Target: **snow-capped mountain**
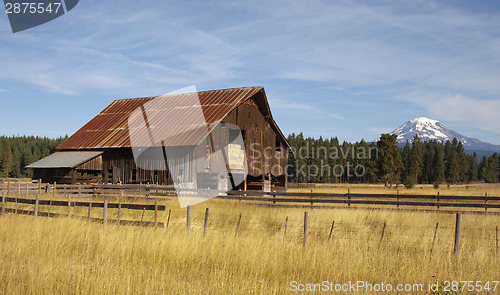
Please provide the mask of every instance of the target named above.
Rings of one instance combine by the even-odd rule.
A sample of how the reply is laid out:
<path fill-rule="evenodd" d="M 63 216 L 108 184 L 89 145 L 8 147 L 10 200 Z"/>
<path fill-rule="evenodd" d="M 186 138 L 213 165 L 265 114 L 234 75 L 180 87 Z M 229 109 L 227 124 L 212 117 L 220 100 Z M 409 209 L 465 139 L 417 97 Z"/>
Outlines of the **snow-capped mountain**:
<path fill-rule="evenodd" d="M 411 143 L 411 141 L 416 133 L 420 139 L 425 141 L 434 140 L 441 142 L 452 141 L 455 137 L 459 141 L 461 141 L 465 149 L 470 150 L 500 151 L 500 146 L 486 143 L 474 138 L 468 138 L 452 130 L 446 128 L 441 122 L 424 117 L 420 117 L 409 121 L 390 133 L 398 135 L 398 143 L 405 144 L 407 140 Z"/>

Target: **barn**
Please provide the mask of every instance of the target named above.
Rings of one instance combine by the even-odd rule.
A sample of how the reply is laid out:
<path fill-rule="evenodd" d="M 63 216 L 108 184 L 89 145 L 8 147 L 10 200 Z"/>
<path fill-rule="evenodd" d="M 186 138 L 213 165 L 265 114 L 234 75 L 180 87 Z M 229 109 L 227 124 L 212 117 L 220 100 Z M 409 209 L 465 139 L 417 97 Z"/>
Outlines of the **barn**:
<path fill-rule="evenodd" d="M 243 181 L 238 183 L 232 188 L 268 190 L 286 189 L 287 183 L 288 154 L 291 148 L 272 116 L 265 92 L 263 87 L 246 87 L 195 92 L 200 105 L 194 106 L 189 102 L 194 93 L 173 94 L 160 97 L 167 104 L 158 105 L 159 97 L 151 97 L 116 100 L 60 145 L 55 153 L 28 166 L 34 170 L 33 177 L 46 182 L 69 183 L 119 183 L 124 184 L 143 183 L 170 185 L 179 177 L 196 188 L 202 187 L 223 189 L 239 177 Z M 156 119 L 146 122 L 147 130 L 133 127 L 131 122 L 140 117 L 147 105 L 156 112 Z M 186 118 L 196 117 L 196 107 L 201 112 L 209 132 L 200 132 L 198 127 L 189 129 Z M 132 144 L 136 138 L 153 138 L 157 133 L 168 139 L 168 143 L 152 140 L 151 145 L 141 144 L 140 148 Z M 152 154 L 176 155 L 175 159 L 170 158 L 138 157 L 134 153 L 144 148 L 157 151 Z M 211 163 L 222 155 L 225 159 L 226 167 L 204 166 L 204 163 Z M 175 162 L 176 171 L 172 171 L 170 164 Z M 237 137 L 243 139 L 240 144 L 233 140 Z M 193 166 L 201 161 L 201 165 Z M 215 152 L 222 149 L 222 153 Z"/>

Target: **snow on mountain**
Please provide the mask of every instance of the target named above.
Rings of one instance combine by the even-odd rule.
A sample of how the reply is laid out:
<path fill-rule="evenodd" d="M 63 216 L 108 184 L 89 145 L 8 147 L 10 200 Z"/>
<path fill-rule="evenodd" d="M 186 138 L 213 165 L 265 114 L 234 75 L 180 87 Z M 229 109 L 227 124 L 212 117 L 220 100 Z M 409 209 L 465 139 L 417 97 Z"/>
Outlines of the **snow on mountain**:
<path fill-rule="evenodd" d="M 398 143 L 405 144 L 407 140 L 411 143 L 411 142 L 416 133 L 421 140 L 427 141 L 432 140 L 436 140 L 439 142 L 446 142 L 447 140 L 452 141 L 455 137 L 459 141 L 461 141 L 465 149 L 470 150 L 477 150 L 500 151 L 500 147 L 492 144 L 486 143 L 474 138 L 468 138 L 452 130 L 448 129 L 439 121 L 424 117 L 420 117 L 409 121 L 390 133 L 398 135 Z"/>

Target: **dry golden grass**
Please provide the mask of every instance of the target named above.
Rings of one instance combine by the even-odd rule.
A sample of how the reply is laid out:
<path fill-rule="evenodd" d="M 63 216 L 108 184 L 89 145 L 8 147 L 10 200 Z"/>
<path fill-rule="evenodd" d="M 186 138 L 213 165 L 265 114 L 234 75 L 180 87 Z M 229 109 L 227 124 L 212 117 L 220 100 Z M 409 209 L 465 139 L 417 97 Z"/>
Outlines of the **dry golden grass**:
<path fill-rule="evenodd" d="M 161 221 L 166 222 L 168 209 L 172 210 L 170 226 L 166 228 L 147 228 L 127 226 L 105 225 L 67 218 L 38 218 L 9 214 L 0 218 L 0 294 L 290 294 L 290 282 L 307 283 L 362 281 L 374 283 L 423 283 L 426 289 L 428 281 L 447 280 L 498 280 L 498 264 L 500 260 L 495 251 L 495 226 L 500 224 L 500 215 L 465 214 L 462 219 L 462 247 L 458 260 L 453 257 L 453 236 L 455 215 L 449 214 L 423 212 L 353 209 L 306 209 L 256 206 L 235 201 L 215 199 L 193 207 L 191 232 L 186 231 L 185 209 L 178 208 L 177 201 L 173 199 L 162 203 L 167 206 L 167 211 L 161 213 Z M 305 210 L 309 212 L 309 236 L 307 248 L 302 245 L 303 217 Z M 210 208 L 209 221 L 206 238 L 202 238 L 205 207 Z M 430 250 L 437 221 L 439 225 L 437 240 L 431 257 Z M 240 212 L 242 217 L 239 233 L 235 236 L 236 226 Z M 380 238 L 384 222 L 387 226 L 381 243 Z M 288 217 L 287 234 L 284 238 L 285 218 Z M 498 287 L 496 292 L 483 292 L 480 294 L 498 294 Z M 332 221 L 336 222 L 330 239 Z M 419 292 L 415 294 L 433 294 L 430 292 Z M 371 294 L 361 290 L 358 294 Z"/>

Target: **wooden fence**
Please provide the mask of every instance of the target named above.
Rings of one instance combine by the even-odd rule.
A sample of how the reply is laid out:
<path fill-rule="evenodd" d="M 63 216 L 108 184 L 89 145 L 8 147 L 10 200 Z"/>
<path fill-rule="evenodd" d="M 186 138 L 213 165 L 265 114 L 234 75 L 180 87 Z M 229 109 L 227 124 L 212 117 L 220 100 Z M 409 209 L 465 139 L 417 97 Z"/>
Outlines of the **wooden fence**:
<path fill-rule="evenodd" d="M 165 205 L 158 205 L 158 200 L 153 204 L 115 203 L 111 203 L 106 200 L 102 202 L 94 201 L 73 201 L 69 198 L 67 200 L 40 200 L 37 194 L 35 199 L 29 198 L 7 197 L 5 191 L 1 197 L 1 211 L 2 215 L 8 213 L 34 215 L 35 220 L 38 216 L 55 217 L 66 216 L 86 219 L 90 221 L 105 223 L 114 223 L 120 225 L 158 226 L 163 228 L 164 224 L 158 221 L 159 211 L 166 211 Z M 139 210 L 144 211 L 140 221 L 134 220 L 122 220 L 122 209 Z M 73 207 L 84 207 L 88 208 L 86 216 L 78 215 L 72 215 Z M 142 220 L 145 211 L 154 211 L 154 221 L 146 221 Z M 91 217 L 92 208 L 102 208 L 102 218 Z M 68 213 L 64 214 L 51 212 L 52 207 L 66 207 Z M 108 209 L 118 209 L 116 219 L 108 218 Z M 18 204 L 28 204 L 33 206 L 32 210 L 18 208 Z M 47 211 L 40 211 L 39 208 L 44 205 L 48 207 Z M 14 203 L 14 208 L 8 208 L 6 203 Z"/>
<path fill-rule="evenodd" d="M 490 196 L 486 193 L 482 196 L 462 196 L 440 195 L 439 192 L 435 195 L 382 194 L 366 194 L 348 193 L 344 194 L 322 193 L 265 192 L 259 191 L 231 191 L 226 194 L 222 194 L 220 198 L 257 202 L 274 205 L 289 206 L 309 206 L 313 207 L 344 206 L 348 207 L 365 206 L 407 208 L 429 210 L 439 210 L 444 209 L 478 211 L 500 214 L 500 196 Z M 8 180 L 0 184 L 0 192 L 20 195 L 43 194 L 61 195 L 65 196 L 69 195 L 85 197 L 113 194 L 144 196 L 148 197 L 152 196 L 169 197 L 175 196 L 175 190 L 173 186 L 164 186 L 144 184 L 113 185 L 109 184 L 91 185 L 62 185 L 28 181 Z"/>
<path fill-rule="evenodd" d="M 413 208 L 417 207 L 422 208 L 440 210 L 441 208 L 470 209 L 480 209 L 486 212 L 493 212 L 500 213 L 500 197 L 484 195 L 485 196 L 462 196 L 432 195 L 415 195 L 393 194 L 361 194 L 351 193 L 343 194 L 321 193 L 262 192 L 258 191 L 251 192 L 246 191 L 231 191 L 225 196 L 221 196 L 221 198 L 263 202 L 275 205 L 315 206 L 342 205 L 349 207 L 357 205 L 394 206 L 397 208 Z"/>

